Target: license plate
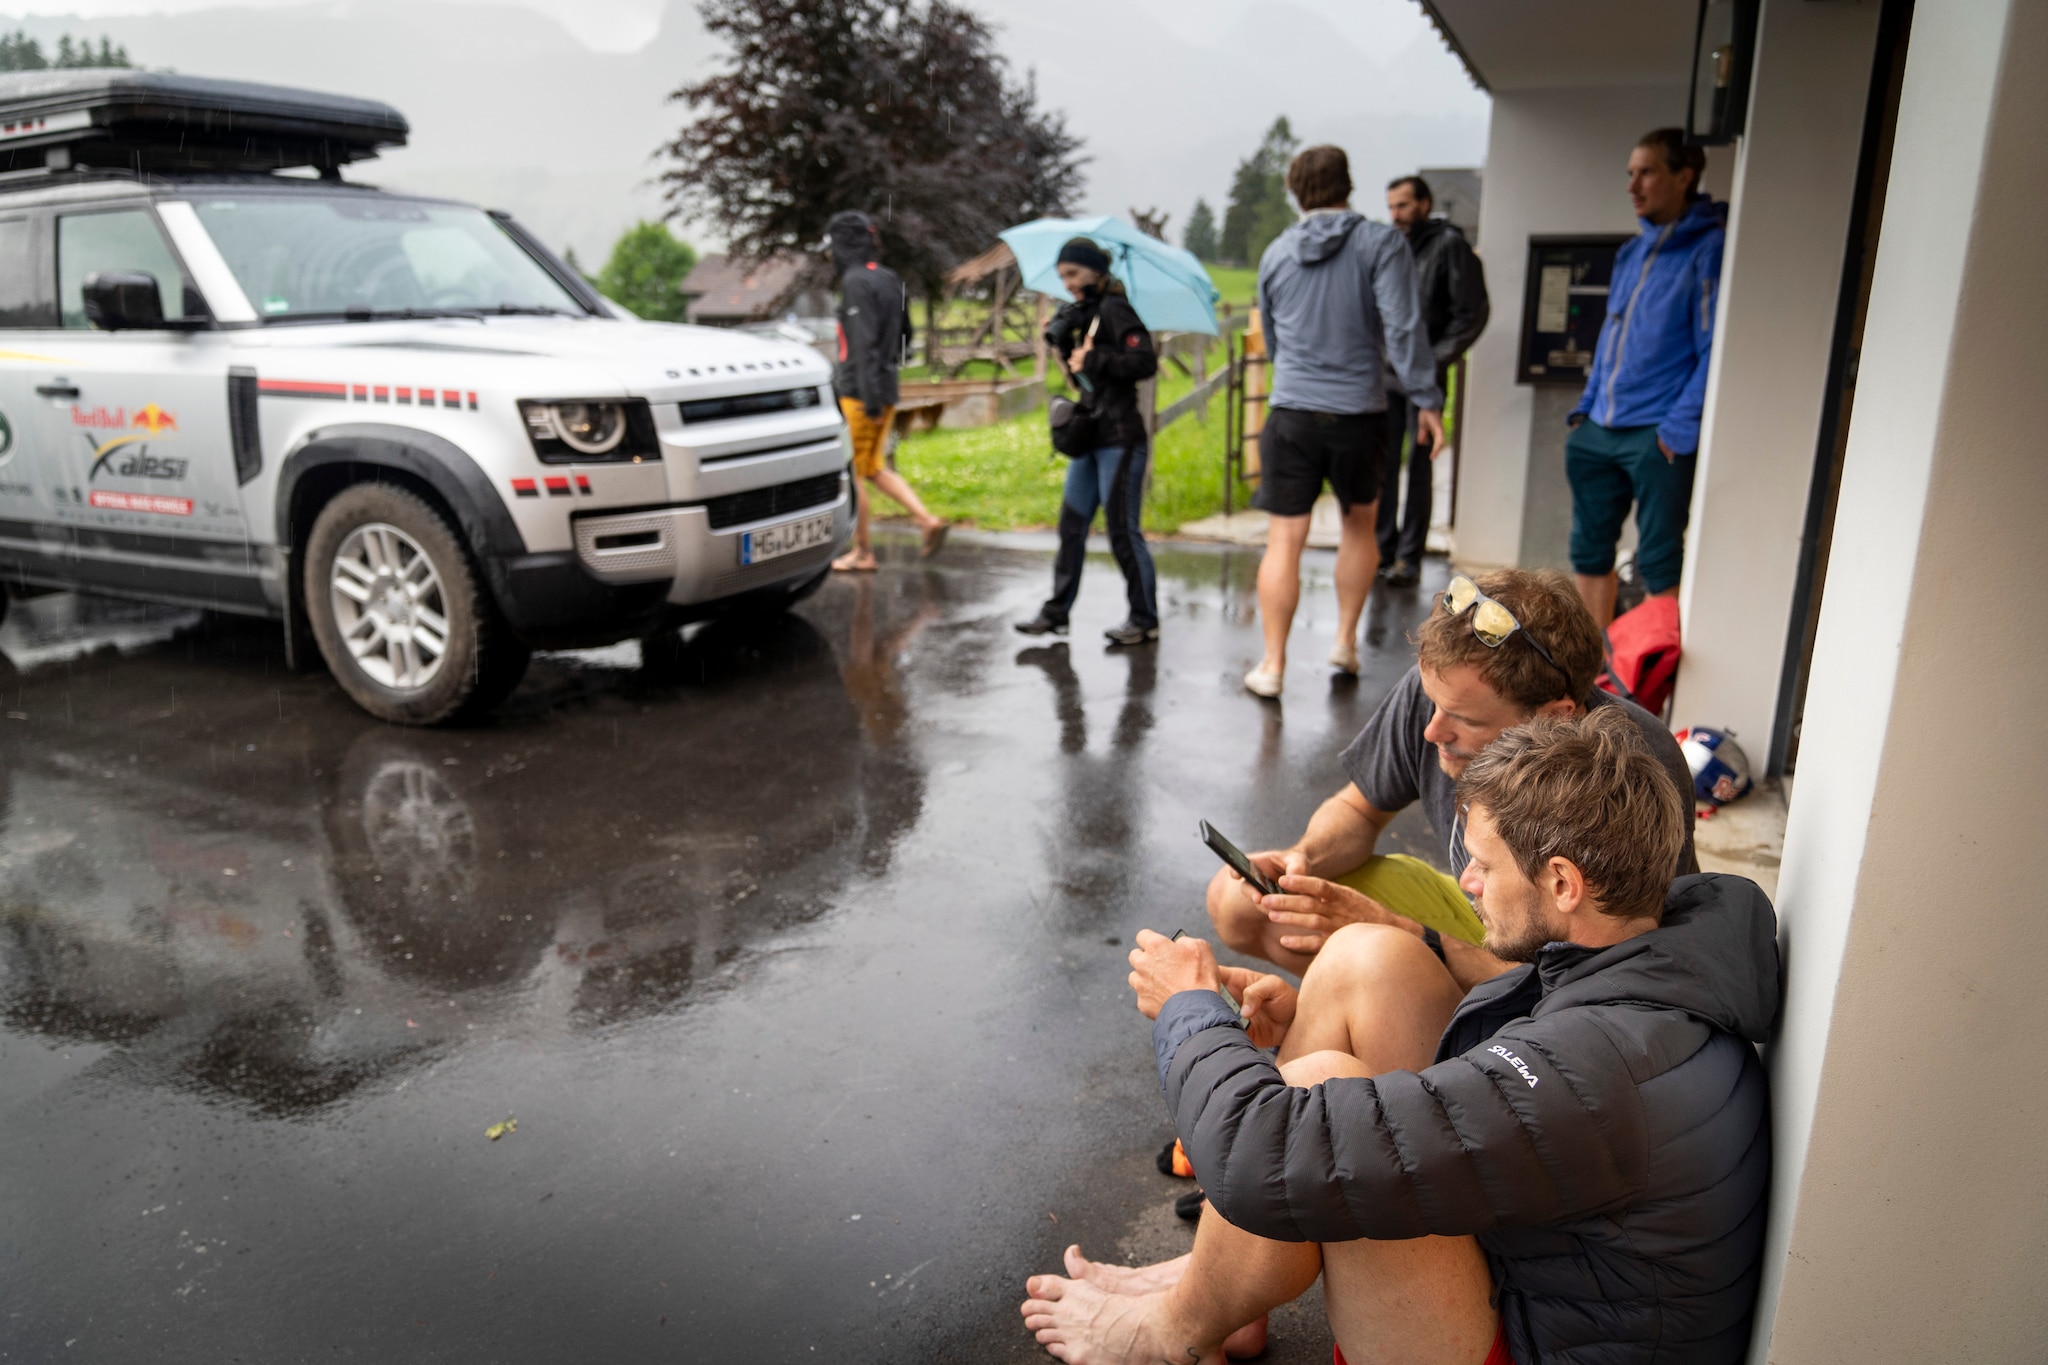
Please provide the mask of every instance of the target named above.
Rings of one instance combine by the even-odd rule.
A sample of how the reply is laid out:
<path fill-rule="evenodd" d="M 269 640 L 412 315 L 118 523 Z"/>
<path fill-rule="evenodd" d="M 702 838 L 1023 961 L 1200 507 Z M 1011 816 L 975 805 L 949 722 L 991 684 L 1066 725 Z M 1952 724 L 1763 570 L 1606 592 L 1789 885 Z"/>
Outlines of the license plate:
<path fill-rule="evenodd" d="M 829 543 L 832 539 L 835 516 L 829 512 L 824 514 L 743 533 L 740 548 L 740 563 L 748 565 Z"/>

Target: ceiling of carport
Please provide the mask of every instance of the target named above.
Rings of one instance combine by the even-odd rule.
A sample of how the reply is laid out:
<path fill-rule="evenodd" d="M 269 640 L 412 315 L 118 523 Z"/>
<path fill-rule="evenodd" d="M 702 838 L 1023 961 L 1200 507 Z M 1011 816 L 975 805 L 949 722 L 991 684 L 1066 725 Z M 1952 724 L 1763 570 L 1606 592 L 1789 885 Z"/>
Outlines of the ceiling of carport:
<path fill-rule="evenodd" d="M 1687 82 L 1698 10 L 1697 0 L 1418 0 L 1477 82 L 1489 91 Z"/>

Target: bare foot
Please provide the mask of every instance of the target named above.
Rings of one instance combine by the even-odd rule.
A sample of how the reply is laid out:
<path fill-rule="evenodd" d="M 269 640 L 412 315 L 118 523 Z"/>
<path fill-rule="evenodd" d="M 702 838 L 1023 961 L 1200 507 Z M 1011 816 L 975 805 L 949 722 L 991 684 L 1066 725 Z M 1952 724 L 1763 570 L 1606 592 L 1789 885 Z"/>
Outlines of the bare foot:
<path fill-rule="evenodd" d="M 1184 1275 L 1191 1259 L 1190 1254 L 1145 1267 L 1121 1267 L 1091 1261 L 1083 1256 L 1077 1244 L 1066 1248 L 1064 1260 L 1069 1277 L 1091 1284 L 1107 1293 L 1137 1296 L 1163 1292 L 1172 1288 Z M 1229 1360 L 1250 1360 L 1264 1353 L 1268 1336 L 1268 1318 L 1263 1316 L 1232 1333 L 1224 1342 L 1224 1353 Z"/>
<path fill-rule="evenodd" d="M 877 561 L 871 552 L 851 551 L 832 561 L 831 567 L 834 572 L 874 572 L 877 568 Z"/>
<path fill-rule="evenodd" d="M 1069 1277 L 1086 1282 L 1109 1293 L 1135 1296 L 1161 1292 L 1172 1288 L 1183 1277 L 1191 1257 L 1186 1255 L 1149 1266 L 1125 1267 L 1090 1261 L 1083 1256 L 1077 1244 L 1065 1250 L 1064 1262 Z"/>
<path fill-rule="evenodd" d="M 1133 1365 L 1137 1362 L 1171 1361 L 1176 1365 L 1221 1365 L 1223 1354 L 1219 1344 L 1205 1352 L 1174 1335 L 1167 1318 L 1167 1294 L 1129 1295 L 1108 1293 L 1086 1282 L 1048 1275 L 1027 1279 L 1029 1298 L 1021 1306 L 1025 1324 L 1048 1353 L 1070 1365 Z"/>

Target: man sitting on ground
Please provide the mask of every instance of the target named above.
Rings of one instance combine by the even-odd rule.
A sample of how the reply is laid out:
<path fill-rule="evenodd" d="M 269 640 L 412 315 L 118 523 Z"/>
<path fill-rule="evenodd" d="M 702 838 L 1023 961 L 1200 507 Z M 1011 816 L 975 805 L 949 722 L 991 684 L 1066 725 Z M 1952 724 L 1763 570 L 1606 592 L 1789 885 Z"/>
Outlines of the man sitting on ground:
<path fill-rule="evenodd" d="M 1333 930 L 1346 923 L 1386 923 L 1421 938 L 1438 954 L 1460 993 L 1509 966 L 1477 946 L 1478 930 L 1455 880 L 1467 863 L 1467 840 L 1453 800 L 1453 785 L 1468 762 L 1506 729 L 1539 716 L 1564 717 L 1611 709 L 1634 726 L 1683 794 L 1692 790 L 1687 762 L 1666 727 L 1642 708 L 1594 688 L 1604 658 L 1601 637 L 1571 581 L 1556 571 L 1503 570 L 1476 578 L 1456 577 L 1417 634 L 1418 662 L 1382 703 L 1340 759 L 1350 782 L 1320 807 L 1293 848 L 1252 854 L 1252 862 L 1285 893 L 1265 898 L 1227 869 L 1219 869 L 1208 890 L 1208 910 L 1218 935 L 1229 947 L 1299 974 Z M 1446 849 L 1450 878 L 1405 855 L 1374 856 L 1378 836 L 1397 812 L 1418 800 Z M 1698 871 L 1692 845 L 1692 806 L 1686 801 L 1678 873 Z"/>
<path fill-rule="evenodd" d="M 1773 912 L 1756 885 L 1735 876 L 1674 876 L 1687 804 L 1626 714 L 1604 707 L 1578 719 L 1539 718 L 1507 732 L 1466 766 L 1456 793 L 1468 856 L 1462 875 L 1495 956 L 1523 965 L 1461 997 L 1417 938 L 1385 925 L 1352 924 L 1332 934 L 1297 991 L 1278 977 L 1217 966 L 1207 943 L 1142 933 L 1131 960 L 1140 1010 L 1150 1016 L 1166 1103 L 1210 1196 L 1190 1255 L 1141 1270 L 1099 1265 L 1068 1248 L 1065 1276 L 1031 1277 L 1024 1321 L 1051 1353 L 1068 1362 L 1219 1362 L 1226 1337 L 1303 1292 L 1321 1275 L 1339 1360 L 1439 1365 L 1526 1365 L 1539 1360 L 1738 1362 L 1745 1356 L 1760 1273 L 1770 1153 L 1766 1078 L 1755 1051 L 1777 1014 L 1779 969 Z M 1245 1024 L 1216 992 L 1227 987 L 1244 999 Z"/>

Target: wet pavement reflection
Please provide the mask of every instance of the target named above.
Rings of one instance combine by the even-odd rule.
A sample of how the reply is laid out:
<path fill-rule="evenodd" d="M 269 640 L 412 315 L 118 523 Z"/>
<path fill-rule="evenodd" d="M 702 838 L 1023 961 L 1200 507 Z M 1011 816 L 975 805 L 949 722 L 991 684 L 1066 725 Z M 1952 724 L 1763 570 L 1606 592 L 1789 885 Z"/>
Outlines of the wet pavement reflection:
<path fill-rule="evenodd" d="M 1254 847 L 1287 840 L 1340 779 L 1335 755 L 1404 668 L 1422 594 L 1380 592 L 1368 613 L 1367 676 L 1353 685 L 1299 664 L 1282 707 L 1254 702 L 1235 683 L 1256 652 L 1250 553 L 1160 547 L 1165 637 L 1158 650 L 1105 651 L 1093 632 L 1119 619 L 1120 585 L 1106 557 L 1091 565 L 1071 642 L 1032 645 L 1008 629 L 1045 591 L 1049 556 L 1032 541 L 960 540 L 935 567 L 893 541 L 878 576 L 831 583 L 795 615 L 769 624 L 712 624 L 667 644 L 543 656 L 505 711 L 473 729 L 400 730 L 366 719 L 321 675 L 290 675 L 266 624 L 59 594 L 14 604 L 0 642 L 0 1359 L 504 1361 L 1042 1359 L 1016 1322 L 1020 1282 L 1075 1239 L 1100 1255 L 1176 1255 L 1187 1243 L 1150 1156 L 1167 1131 L 1144 1026 L 1123 989 L 1125 944 L 1139 926 L 1200 929 L 1210 858 L 1191 835 L 1201 816 Z M 1302 661 L 1321 659 L 1331 612 L 1323 557 L 1296 637 Z M 1392 841 L 1428 857 L 1422 825 L 1397 820 Z M 1328 1352 L 1302 1330 L 1273 1359 Z"/>

